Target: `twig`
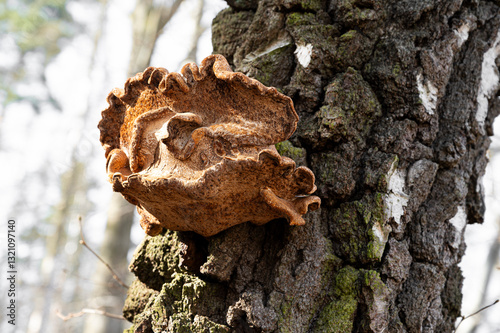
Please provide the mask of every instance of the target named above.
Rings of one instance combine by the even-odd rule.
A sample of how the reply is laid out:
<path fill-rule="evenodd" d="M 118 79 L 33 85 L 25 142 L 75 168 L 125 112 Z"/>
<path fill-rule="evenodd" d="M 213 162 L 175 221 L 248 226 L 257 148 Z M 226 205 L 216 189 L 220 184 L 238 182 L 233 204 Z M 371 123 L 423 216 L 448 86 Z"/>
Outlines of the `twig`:
<path fill-rule="evenodd" d="M 465 317 L 462 316 L 462 318 L 460 322 L 458 324 L 455 329 L 455 332 L 463 321 L 485 310 L 490 307 L 491 307 L 499 302 L 500 302 L 500 299 L 498 299 L 493 302 L 493 303 L 486 306 L 471 314 Z"/>
<path fill-rule="evenodd" d="M 56 310 L 56 315 L 64 321 L 65 321 L 69 320 L 73 318 L 80 317 L 86 314 L 95 314 L 102 315 L 108 317 L 123 320 L 127 320 L 121 315 L 113 314 L 102 310 L 85 308 L 80 311 L 81 312 L 74 313 L 70 313 L 66 315 L 64 315 L 58 310 Z"/>
<path fill-rule="evenodd" d="M 84 282 L 88 282 L 92 284 L 92 285 L 104 287 L 109 288 L 115 287 L 115 283 L 112 281 L 104 283 L 105 282 L 98 282 L 93 279 L 86 277 L 83 276 L 79 274 L 77 274 L 72 271 L 66 269 L 62 269 L 64 273 Z"/>
<path fill-rule="evenodd" d="M 95 252 L 85 241 L 83 233 L 82 220 L 81 216 L 79 216 L 80 234 L 81 239 L 79 243 L 84 246 L 105 265 L 112 275 L 112 276 L 119 285 L 126 289 L 129 289 L 129 286 L 124 283 L 118 276 L 117 274 L 110 265 Z"/>

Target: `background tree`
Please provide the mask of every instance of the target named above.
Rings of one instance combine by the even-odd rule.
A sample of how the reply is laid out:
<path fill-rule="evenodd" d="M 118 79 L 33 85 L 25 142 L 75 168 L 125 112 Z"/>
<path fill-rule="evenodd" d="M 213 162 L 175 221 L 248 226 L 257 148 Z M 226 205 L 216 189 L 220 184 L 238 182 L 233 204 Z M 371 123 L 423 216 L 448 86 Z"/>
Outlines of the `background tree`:
<path fill-rule="evenodd" d="M 4 52 L 7 57 L 7 64 L 3 63 L 0 69 L 1 77 L 0 83 L 2 107 L 13 102 L 22 100 L 30 103 L 35 110 L 40 111 L 40 107 L 45 104 L 51 104 L 54 108 L 61 110 L 57 101 L 52 95 L 47 83 L 45 68 L 59 53 L 64 42 L 70 40 L 81 29 L 68 12 L 66 8 L 66 1 L 45 0 L 36 2 L 20 0 L 15 2 L 2 1 L 2 6 L 0 12 L 0 31 L 3 36 L 1 40 Z M 30 89 L 19 87 L 28 80 L 31 85 Z"/>
<path fill-rule="evenodd" d="M 18 252 L 18 265 L 37 266 L 37 285 L 29 283 L 34 279 L 18 279 L 18 287 L 33 288 L 27 292 L 18 292 L 18 313 L 24 313 L 23 320 L 17 322 L 19 328 L 39 332 L 53 329 L 54 308 L 60 307 L 65 292 L 62 287 L 67 276 L 63 266 L 70 261 L 64 250 L 65 244 L 72 239 L 68 232 L 68 221 L 74 214 L 75 207 L 83 215 L 91 208 L 84 194 L 90 188 L 85 175 L 85 165 L 77 157 L 76 148 L 69 158 L 71 166 L 59 179 L 61 198 L 54 206 L 48 216 L 41 217 L 43 209 L 39 203 L 28 213 L 26 208 L 29 204 L 31 197 L 43 197 L 49 195 L 50 191 L 48 184 L 51 164 L 49 156 L 45 156 L 45 168 L 27 174 L 19 185 L 19 191 L 11 195 L 18 200 L 10 216 L 25 217 L 29 214 L 35 215 L 40 223 L 29 225 L 22 224 L 18 230 L 26 229 L 30 230 L 18 238 L 18 242 L 29 241 L 32 249 L 43 248 L 37 259 L 22 259 Z M 4 57 L 0 69 L 0 103 L 1 113 L 0 122 L 4 121 L 8 107 L 20 113 L 26 112 L 26 108 L 15 109 L 15 103 L 24 104 L 35 112 L 37 117 L 44 112 L 55 112 L 61 114 L 63 110 L 48 83 L 46 69 L 74 37 L 83 31 L 83 27 L 75 21 L 67 9 L 68 1 L 55 1 L 51 0 L 33 1 L 3 1 L 0 5 L 0 40 L 2 51 Z M 73 269 L 78 270 L 79 261 L 73 261 Z M 26 301 L 26 294 L 33 294 L 32 301 Z M 12 147 L 5 147 L 4 142 L 0 142 L 0 148 L 7 150 Z M 17 166 L 15 157 L 8 163 Z M 71 293 L 75 296 L 78 292 L 76 287 Z"/>
<path fill-rule="evenodd" d="M 135 1 L 55 0 L 31 1 L 0 1 L 0 59 L 0 159 L 9 163 L 2 163 L 2 174 L 9 174 L 2 182 L 2 220 L 13 218 L 18 222 L 18 262 L 19 266 L 17 303 L 19 319 L 15 327 L 7 323 L 7 317 L 0 321 L 0 332 L 72 332 L 82 330 L 87 317 L 63 321 L 61 317 L 78 314 L 83 308 L 97 308 L 115 314 L 120 314 L 126 292 L 112 280 L 111 275 L 90 252 L 77 245 L 80 238 L 77 218 L 82 217 L 87 243 L 111 264 L 123 277 L 127 271 L 127 256 L 131 246 L 130 235 L 134 208 L 117 195 L 108 206 L 110 192 L 106 180 L 96 125 L 108 91 L 117 85 L 113 82 L 118 75 L 119 82 L 147 67 L 157 41 L 170 19 L 177 13 L 187 14 L 197 1 L 179 7 L 181 1 L 139 1 L 134 12 Z M 87 325 L 92 333 L 122 331 L 127 322 L 90 314 Z M 133 22 L 136 45 L 129 49 L 133 31 L 126 28 Z M 171 54 L 188 53 L 182 46 L 169 50 Z M 160 51 L 156 55 L 162 55 L 162 61 L 172 61 L 172 57 Z M 134 65 L 127 66 L 130 53 Z M 106 218 L 105 208 L 109 208 L 109 223 Z M 120 33 L 115 30 L 119 25 Z"/>
<path fill-rule="evenodd" d="M 149 67 L 158 39 L 167 24 L 174 16 L 183 0 L 167 1 L 158 2 L 150 0 L 148 1 L 137 1 L 132 16 L 132 46 L 127 75 L 131 77 Z M 125 201 L 121 195 L 115 193 L 112 198 L 109 209 L 105 235 L 100 251 L 101 255 L 107 262 L 112 263 L 113 267 L 122 277 L 127 276 L 128 270 L 127 254 L 131 246 L 130 235 L 132 224 L 134 220 L 134 206 Z M 125 297 L 123 290 L 114 280 L 108 269 L 103 265 L 99 265 L 95 275 L 96 285 L 93 291 L 94 306 L 110 313 L 120 313 Z M 114 318 L 103 316 L 91 316 L 86 319 L 84 331 L 90 333 L 104 332 L 109 333 L 122 331 L 122 322 Z M 200 35 L 196 34 L 193 38 L 193 45 L 197 45 Z"/>
<path fill-rule="evenodd" d="M 451 332 L 460 313 L 462 276 L 458 264 L 464 252 L 463 234 L 467 223 L 482 223 L 484 211 L 483 196 L 480 180 L 484 172 L 492 122 L 500 110 L 498 94 L 498 59 L 500 52 L 500 5 L 499 1 L 469 0 L 436 1 L 346 0 L 340 1 L 250 0 L 228 2 L 231 7 L 221 12 L 213 22 L 214 52 L 224 54 L 234 68 L 282 91 L 293 98 L 300 120 L 296 133 L 290 140 L 277 146 L 280 152 L 311 168 L 316 173 L 318 190 L 323 202 L 320 212 L 309 213 L 306 227 L 291 227 L 279 219 L 260 228 L 249 224 L 237 226 L 206 240 L 193 234 L 167 231 L 160 236 L 146 238 L 135 254 L 131 267 L 137 278 L 130 289 L 124 313 L 134 324 L 130 332 L 166 331 L 171 332 L 234 331 L 243 332 Z"/>

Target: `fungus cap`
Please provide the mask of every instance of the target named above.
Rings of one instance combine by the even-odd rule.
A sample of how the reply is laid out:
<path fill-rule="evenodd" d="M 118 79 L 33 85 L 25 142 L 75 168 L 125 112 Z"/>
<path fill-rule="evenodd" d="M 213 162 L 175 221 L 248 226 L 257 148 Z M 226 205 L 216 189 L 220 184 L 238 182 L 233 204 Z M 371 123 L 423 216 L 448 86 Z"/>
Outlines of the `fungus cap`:
<path fill-rule="evenodd" d="M 184 66 L 180 73 L 169 73 L 166 69 L 151 67 L 127 80 L 124 89 L 115 89 L 108 96 L 109 107 L 102 112 L 102 119 L 99 124 L 100 138 L 107 160 L 107 171 L 114 190 L 121 193 L 127 200 L 136 206 L 141 217 L 141 225 L 149 235 L 156 235 L 164 228 L 182 231 L 193 231 L 204 236 L 211 236 L 234 225 L 249 221 L 256 224 L 264 224 L 275 218 L 286 217 L 291 224 L 301 225 L 305 223 L 302 217 L 307 211 L 319 208 L 320 198 L 310 195 L 316 190 L 313 173 L 306 167 L 296 167 L 294 160 L 279 155 L 274 145 L 289 138 L 296 129 L 298 118 L 290 98 L 240 73 L 233 72 L 223 55 L 211 55 L 203 60 L 199 69 L 193 62 Z"/>

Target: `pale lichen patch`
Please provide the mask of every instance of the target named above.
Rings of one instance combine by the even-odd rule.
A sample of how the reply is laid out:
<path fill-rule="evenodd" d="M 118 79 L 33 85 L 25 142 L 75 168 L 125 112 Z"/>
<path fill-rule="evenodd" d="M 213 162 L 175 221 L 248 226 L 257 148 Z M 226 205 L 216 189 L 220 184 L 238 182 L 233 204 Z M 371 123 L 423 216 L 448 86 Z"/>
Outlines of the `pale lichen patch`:
<path fill-rule="evenodd" d="M 451 245 L 453 248 L 458 249 L 459 246 L 461 242 L 461 237 L 467 222 L 467 215 L 465 211 L 465 209 L 463 205 L 462 205 L 457 208 L 457 212 L 456 213 L 449 221 L 450 224 L 455 228 L 455 232 L 453 236 L 453 241 Z"/>
<path fill-rule="evenodd" d="M 404 214 L 405 206 L 406 208 L 409 198 L 409 197 L 404 191 L 406 175 L 402 170 L 394 170 L 396 162 L 391 169 L 388 174 L 388 192 L 385 196 L 385 211 L 386 219 L 393 218 L 396 223 L 400 225 L 401 218 Z"/>
<path fill-rule="evenodd" d="M 495 91 L 498 89 L 499 85 L 500 73 L 494 61 L 500 56 L 500 33 L 498 33 L 492 47 L 486 51 L 483 57 L 481 72 L 481 80 L 477 97 L 478 105 L 476 116 L 476 120 L 481 130 L 484 131 L 484 126 L 489 104 L 489 100 Z"/>
<path fill-rule="evenodd" d="M 311 60 L 312 51 L 313 49 L 313 45 L 309 43 L 306 45 L 297 45 L 295 52 L 297 59 L 301 65 L 305 68 L 307 68 Z"/>
<path fill-rule="evenodd" d="M 380 242 L 385 244 L 387 241 L 388 237 L 388 233 L 384 232 L 384 230 L 382 230 L 382 226 L 378 223 L 375 223 L 372 227 L 373 234 Z"/>
<path fill-rule="evenodd" d="M 420 100 L 421 100 L 424 107 L 428 114 L 433 115 L 435 111 L 437 103 L 438 94 L 438 90 L 434 84 L 431 81 L 427 80 L 424 81 L 423 75 L 420 73 L 416 75 L 417 82 L 417 86 L 419 93 Z"/>
<path fill-rule="evenodd" d="M 464 24 L 457 29 L 453 31 L 457 37 L 457 46 L 460 48 L 463 44 L 464 42 L 468 40 L 469 36 L 470 26 L 469 22 L 468 22 Z"/>

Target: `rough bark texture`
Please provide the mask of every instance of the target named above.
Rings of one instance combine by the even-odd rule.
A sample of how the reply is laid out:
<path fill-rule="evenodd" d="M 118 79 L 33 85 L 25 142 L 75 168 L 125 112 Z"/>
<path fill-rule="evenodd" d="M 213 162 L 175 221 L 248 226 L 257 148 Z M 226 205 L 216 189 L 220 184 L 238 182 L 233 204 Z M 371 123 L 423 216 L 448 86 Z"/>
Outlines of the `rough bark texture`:
<path fill-rule="evenodd" d="M 231 7 L 221 12 L 213 22 L 214 48 L 231 62 L 233 68 L 277 88 L 292 98 L 300 118 L 297 132 L 290 140 L 276 146 L 279 151 L 314 170 L 323 204 L 320 210 L 309 214 L 306 225 L 293 227 L 280 219 L 260 227 L 248 224 L 239 225 L 207 239 L 188 233 L 167 232 L 155 237 L 147 237 L 138 249 L 130 266 L 138 278 L 130 290 L 124 313 L 133 324 L 129 332 L 404 332 L 451 332 L 460 313 L 462 276 L 458 264 L 464 252 L 463 234 L 466 223 L 481 223 L 484 210 L 480 180 L 484 170 L 492 120 L 500 111 L 496 82 L 484 92 L 484 54 L 494 58 L 500 53 L 497 36 L 500 24 L 499 1 L 438 1 L 314 0 L 229 1 Z"/>

